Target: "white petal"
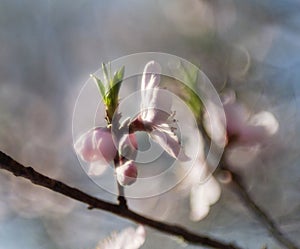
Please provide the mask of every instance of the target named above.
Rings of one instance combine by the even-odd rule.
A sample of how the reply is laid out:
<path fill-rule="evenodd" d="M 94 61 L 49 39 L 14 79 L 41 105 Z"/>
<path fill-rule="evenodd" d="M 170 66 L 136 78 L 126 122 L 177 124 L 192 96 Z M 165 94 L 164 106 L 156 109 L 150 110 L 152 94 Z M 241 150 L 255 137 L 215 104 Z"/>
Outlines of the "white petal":
<path fill-rule="evenodd" d="M 160 81 L 161 67 L 158 63 L 154 61 L 151 61 L 146 64 L 143 72 L 141 88 L 142 91 L 150 89 L 153 89 L 159 85 Z"/>
<path fill-rule="evenodd" d="M 248 123 L 240 130 L 239 138 L 239 142 L 243 145 L 251 145 L 262 144 L 269 137 L 277 132 L 279 127 L 278 121 L 276 119 L 271 113 L 266 111 L 263 111 L 259 113 L 252 116 Z"/>
<path fill-rule="evenodd" d="M 190 219 L 193 221 L 199 221 L 203 219 L 208 215 L 210 208 L 209 204 L 207 202 L 203 202 L 201 203 L 195 200 L 194 202 L 191 202 L 191 206 Z"/>
<path fill-rule="evenodd" d="M 207 172 L 207 167 L 204 161 L 200 160 L 198 161 L 200 162 L 195 163 L 190 170 L 189 169 L 187 176 L 186 173 L 188 172 L 187 171 L 186 167 L 183 166 L 178 169 L 177 173 L 179 178 L 182 179 L 182 176 L 186 174 L 186 176 L 182 181 L 178 187 L 180 189 L 190 192 L 190 189 L 194 186 L 198 184 L 199 184 L 199 180 L 202 181 L 206 178 L 208 177 Z"/>
<path fill-rule="evenodd" d="M 215 178 L 214 177 L 210 177 L 207 182 L 206 182 L 203 184 L 206 190 L 205 192 L 206 196 L 207 199 L 210 205 L 212 205 L 216 203 L 219 199 L 221 194 L 221 188 L 219 184 Z"/>
<path fill-rule="evenodd" d="M 278 130 L 279 126 L 278 122 L 272 113 L 265 111 L 263 111 L 256 114 L 251 118 L 250 123 L 256 126 L 263 126 L 268 134 L 271 135 L 275 134 Z"/>
<path fill-rule="evenodd" d="M 190 198 L 190 206 L 191 210 L 190 214 L 190 218 L 195 221 L 199 221 L 206 217 L 208 215 L 210 208 L 210 206 L 218 201 L 220 197 L 221 193 L 221 189 L 219 184 L 215 179 L 214 177 L 210 177 L 207 181 L 201 184 L 194 186 L 191 191 Z"/>
<path fill-rule="evenodd" d="M 141 247 L 144 243 L 145 242 L 146 234 L 144 226 L 140 225 L 135 231 L 135 235 L 130 238 L 131 240 L 131 246 L 129 243 L 128 247 L 125 248 L 127 249 L 137 249 Z"/>
<path fill-rule="evenodd" d="M 213 103 L 209 101 L 206 105 L 206 108 L 203 119 L 203 124 L 208 134 L 211 138 L 218 146 L 222 147 L 225 145 L 226 141 L 226 134 L 225 119 L 225 115 L 222 115 L 222 109 Z"/>
<path fill-rule="evenodd" d="M 146 236 L 144 227 L 140 225 L 137 229 L 135 229 L 131 227 L 125 229 L 118 234 L 114 234 L 105 240 L 99 243 L 99 244 L 96 249 L 138 249 L 144 244 Z"/>
<path fill-rule="evenodd" d="M 187 156 L 185 154 L 181 148 L 181 146 L 176 135 L 171 132 L 170 128 L 169 127 L 170 132 L 168 132 L 157 130 L 153 130 L 150 134 L 151 138 L 156 142 L 171 156 L 182 161 L 187 161 L 191 159 Z"/>
<path fill-rule="evenodd" d="M 141 110 L 147 112 L 148 108 L 149 108 L 153 107 L 154 109 L 153 101 L 155 101 L 160 81 L 160 78 L 161 68 L 159 64 L 153 61 L 149 61 L 151 62 L 147 63 L 144 69 L 141 85 Z M 144 120 L 146 120 L 147 114 L 143 113 L 142 116 Z"/>
<path fill-rule="evenodd" d="M 103 174 L 109 165 L 106 161 L 95 161 L 97 162 L 93 162 L 89 164 L 88 173 L 87 171 L 88 175 L 93 176 L 99 176 Z"/>
<path fill-rule="evenodd" d="M 165 123 L 168 118 L 172 115 L 171 109 L 172 105 L 172 96 L 170 92 L 166 90 L 158 88 L 154 90 L 154 94 L 149 104 L 148 108 L 153 108 L 152 115 L 149 113 L 147 118 L 145 119 L 149 122 L 153 122 L 151 123 L 158 124 Z"/>

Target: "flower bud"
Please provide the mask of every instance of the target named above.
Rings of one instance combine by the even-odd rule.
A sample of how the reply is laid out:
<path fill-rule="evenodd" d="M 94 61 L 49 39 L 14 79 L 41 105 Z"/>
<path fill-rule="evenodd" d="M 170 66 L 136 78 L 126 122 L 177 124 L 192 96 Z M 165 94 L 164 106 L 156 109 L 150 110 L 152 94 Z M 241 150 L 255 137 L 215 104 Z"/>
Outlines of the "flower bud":
<path fill-rule="evenodd" d="M 132 160 L 126 162 L 118 167 L 117 166 L 116 173 L 118 182 L 123 186 L 129 185 L 133 184 L 136 180 L 137 176 L 137 168 L 135 164 Z"/>
<path fill-rule="evenodd" d="M 81 159 L 87 162 L 94 162 L 99 160 L 108 162 L 113 160 L 115 156 L 117 151 L 115 147 L 110 129 L 105 127 L 96 127 L 81 135 L 74 145 L 74 148 L 76 152 Z"/>

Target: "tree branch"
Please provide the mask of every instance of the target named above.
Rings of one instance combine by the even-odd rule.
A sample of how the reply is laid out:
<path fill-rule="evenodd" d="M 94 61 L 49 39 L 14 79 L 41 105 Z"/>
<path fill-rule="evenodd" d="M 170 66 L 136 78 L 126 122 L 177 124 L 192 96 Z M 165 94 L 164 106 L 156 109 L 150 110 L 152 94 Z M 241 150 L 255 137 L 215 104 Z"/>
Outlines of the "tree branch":
<path fill-rule="evenodd" d="M 138 214 L 120 205 L 111 203 L 94 197 L 87 194 L 78 189 L 69 186 L 64 183 L 48 177 L 36 171 L 31 167 L 26 167 L 16 161 L 4 153 L 0 151 L 0 168 L 10 172 L 16 176 L 26 178 L 36 185 L 42 186 L 56 192 L 81 202 L 87 204 L 90 209 L 100 209 L 128 219 L 138 223 L 143 224 L 156 229 L 164 233 L 181 237 L 186 241 L 191 243 L 214 248 L 225 249 L 242 249 L 234 244 L 227 244 L 218 240 L 206 236 L 193 233 L 179 226 L 154 220 L 151 219 Z"/>
<path fill-rule="evenodd" d="M 286 237 L 280 229 L 276 224 L 274 220 L 260 207 L 258 206 L 250 195 L 247 191 L 240 176 L 236 173 L 231 170 L 223 163 L 222 166 L 223 169 L 227 170 L 231 173 L 232 177 L 232 181 L 231 186 L 233 191 L 237 194 L 239 198 L 245 205 L 267 229 L 272 236 L 280 243 L 288 249 L 299 249 L 296 244 Z"/>

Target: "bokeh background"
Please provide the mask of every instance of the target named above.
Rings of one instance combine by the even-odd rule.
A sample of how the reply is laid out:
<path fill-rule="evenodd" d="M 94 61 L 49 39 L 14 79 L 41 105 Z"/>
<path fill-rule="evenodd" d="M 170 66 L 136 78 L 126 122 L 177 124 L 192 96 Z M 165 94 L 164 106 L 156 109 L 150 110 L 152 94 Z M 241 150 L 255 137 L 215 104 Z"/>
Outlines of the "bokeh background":
<path fill-rule="evenodd" d="M 111 201 L 115 198 L 99 188 L 82 172 L 72 146 L 72 111 L 80 88 L 90 74 L 98 69 L 101 63 L 132 53 L 151 51 L 170 53 L 184 58 L 196 64 L 207 75 L 218 91 L 227 88 L 236 90 L 244 103 L 254 112 L 265 110 L 272 112 L 279 122 L 279 131 L 269 144 L 262 149 L 261 153 L 251 160 L 245 155 L 245 163 L 241 166 L 247 178 L 247 186 L 257 202 L 271 214 L 288 236 L 297 241 L 300 235 L 300 189 L 299 148 L 300 46 L 300 3 L 296 0 L 237 1 L 231 0 L 144 1 L 130 0 L 96 1 L 46 0 L 42 1 L 0 0 L 0 149 L 9 154 L 17 160 L 55 178 L 82 189 L 89 193 Z M 0 171 L 0 248 L 76 249 L 95 248 L 98 242 L 113 232 L 135 224 L 100 211 L 88 211 L 86 206 L 13 177 L 7 173 Z M 134 209 L 161 220 L 183 224 L 193 230 L 229 241 L 234 241 L 246 248 L 260 248 L 267 244 L 269 248 L 281 248 L 266 231 L 237 200 L 236 196 L 224 187 L 220 201 L 212 207 L 208 216 L 200 222 L 189 221 L 189 202 L 187 193 L 170 192 L 159 198 L 129 201 Z M 151 229 L 147 229 L 147 239 L 142 248 L 195 248 Z"/>

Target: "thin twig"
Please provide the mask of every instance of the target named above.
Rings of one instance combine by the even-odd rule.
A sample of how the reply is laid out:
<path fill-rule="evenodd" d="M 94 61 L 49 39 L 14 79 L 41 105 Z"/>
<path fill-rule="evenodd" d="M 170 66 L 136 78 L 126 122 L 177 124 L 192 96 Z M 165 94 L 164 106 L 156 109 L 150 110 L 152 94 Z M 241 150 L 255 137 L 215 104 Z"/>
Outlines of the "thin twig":
<path fill-rule="evenodd" d="M 118 196 L 119 206 L 123 207 L 124 209 L 128 209 L 127 202 L 124 191 L 124 187 L 122 185 L 121 186 L 119 182 L 117 182 L 118 186 Z"/>
<path fill-rule="evenodd" d="M 96 198 L 85 193 L 78 189 L 69 186 L 57 180 L 48 177 L 36 171 L 31 167 L 26 167 L 16 161 L 4 153 L 0 151 L 0 168 L 4 169 L 12 173 L 16 176 L 26 178 L 36 185 L 42 186 L 49 189 L 81 202 L 87 204 L 90 209 L 101 209 L 136 222 L 156 229 L 164 233 L 181 237 L 186 241 L 192 243 L 213 248 L 226 249 L 242 249 L 234 244 L 227 244 L 218 240 L 206 236 L 193 233 L 182 227 L 175 225 L 158 221 L 145 217 L 134 212 L 117 204 L 115 204 Z"/>
<path fill-rule="evenodd" d="M 128 209 L 126 197 L 125 196 L 124 188 L 117 180 L 118 197 L 119 206 L 120 206 L 125 209 Z M 118 152 L 114 159 L 114 162 L 115 168 L 118 167 L 119 167 L 120 161 L 119 155 Z"/>
<path fill-rule="evenodd" d="M 256 203 L 247 191 L 245 186 L 240 176 L 236 173 L 229 169 L 223 164 L 222 163 L 222 168 L 227 170 L 231 173 L 232 177 L 232 181 L 231 186 L 233 190 L 238 196 L 240 199 L 250 211 L 254 214 L 258 221 L 259 221 L 266 227 L 269 232 L 277 241 L 288 249 L 299 249 L 299 247 L 293 242 L 288 238 L 287 238 L 276 224 L 274 220 L 257 204 Z"/>

